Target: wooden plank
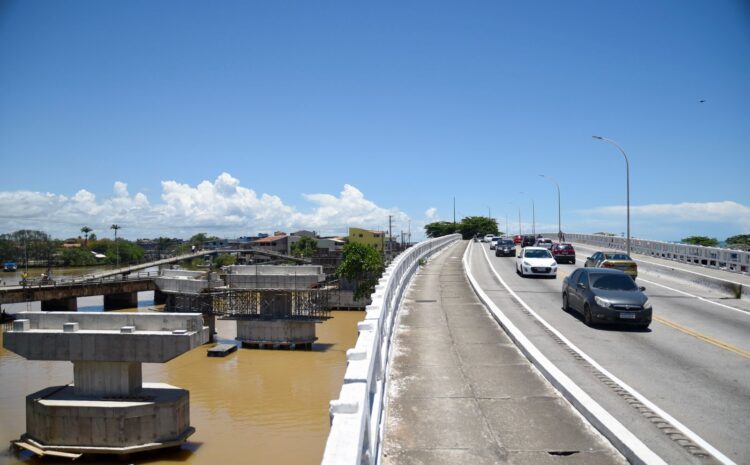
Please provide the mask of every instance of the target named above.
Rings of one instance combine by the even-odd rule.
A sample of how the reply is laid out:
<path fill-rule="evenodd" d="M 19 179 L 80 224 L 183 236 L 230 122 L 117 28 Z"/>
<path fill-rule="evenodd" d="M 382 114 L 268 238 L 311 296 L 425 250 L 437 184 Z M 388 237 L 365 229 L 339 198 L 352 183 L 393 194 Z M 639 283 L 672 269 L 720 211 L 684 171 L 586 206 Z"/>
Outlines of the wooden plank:
<path fill-rule="evenodd" d="M 44 450 L 33 445 L 22 441 L 14 441 L 13 445 L 17 447 L 31 452 L 41 457 L 48 456 L 52 456 L 64 458 L 68 458 L 72 460 L 78 459 L 82 454 L 64 452 L 52 450 Z"/>

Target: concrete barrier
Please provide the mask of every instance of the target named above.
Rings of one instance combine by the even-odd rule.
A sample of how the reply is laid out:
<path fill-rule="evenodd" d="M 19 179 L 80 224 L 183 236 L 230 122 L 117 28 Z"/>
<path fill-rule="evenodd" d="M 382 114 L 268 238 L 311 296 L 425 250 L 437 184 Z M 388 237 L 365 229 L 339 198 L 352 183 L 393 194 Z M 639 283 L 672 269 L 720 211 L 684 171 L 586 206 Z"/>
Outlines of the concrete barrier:
<path fill-rule="evenodd" d="M 411 279 L 421 263 L 461 238 L 456 234 L 422 242 L 408 249 L 397 257 L 386 270 L 376 286 L 371 305 L 367 306 L 365 319 L 358 324 L 359 336 L 354 348 L 347 350 L 347 367 L 344 377 L 344 382 L 338 399 L 330 402 L 331 429 L 321 464 L 326 465 L 342 465 L 371 464 L 376 462 L 380 449 L 382 417 L 386 376 L 394 322 L 403 296 Z"/>

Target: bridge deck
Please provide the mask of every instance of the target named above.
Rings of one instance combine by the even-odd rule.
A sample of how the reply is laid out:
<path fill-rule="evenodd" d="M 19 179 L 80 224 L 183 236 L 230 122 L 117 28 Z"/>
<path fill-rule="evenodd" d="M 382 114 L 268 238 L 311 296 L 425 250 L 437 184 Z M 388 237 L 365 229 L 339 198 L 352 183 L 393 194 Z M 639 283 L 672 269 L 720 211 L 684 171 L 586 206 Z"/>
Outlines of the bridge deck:
<path fill-rule="evenodd" d="M 474 294 L 464 274 L 461 260 L 466 241 L 452 246 L 422 269 L 409 289 L 401 311 L 394 341 L 383 443 L 383 465 L 420 463 L 449 464 L 557 463 L 555 459 L 574 458 L 554 455 L 563 452 L 575 453 L 575 463 L 620 464 L 626 463 L 615 449 L 592 429 L 531 365 L 506 335 Z"/>

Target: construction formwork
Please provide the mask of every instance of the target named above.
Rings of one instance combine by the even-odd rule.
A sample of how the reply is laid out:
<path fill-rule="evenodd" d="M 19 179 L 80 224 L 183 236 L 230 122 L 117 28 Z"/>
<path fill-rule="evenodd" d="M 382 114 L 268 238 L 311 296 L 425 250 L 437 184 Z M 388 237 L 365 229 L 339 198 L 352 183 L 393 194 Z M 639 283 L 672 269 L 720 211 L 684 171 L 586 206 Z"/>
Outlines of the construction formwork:
<path fill-rule="evenodd" d="M 285 289 L 264 289 L 260 290 L 228 289 L 224 288 L 204 292 L 199 294 L 169 294 L 167 298 L 166 311 L 173 312 L 199 312 L 205 315 L 216 316 L 223 319 L 252 320 L 305 320 L 322 321 L 331 317 L 328 308 L 330 289 L 326 288 L 293 290 Z"/>

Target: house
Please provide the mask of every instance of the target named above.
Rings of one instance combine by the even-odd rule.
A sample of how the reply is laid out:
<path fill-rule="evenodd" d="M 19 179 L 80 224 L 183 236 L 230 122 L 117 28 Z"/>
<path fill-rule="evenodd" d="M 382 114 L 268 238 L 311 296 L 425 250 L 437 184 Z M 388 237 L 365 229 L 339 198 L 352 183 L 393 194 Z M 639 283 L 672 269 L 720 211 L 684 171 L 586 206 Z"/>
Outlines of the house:
<path fill-rule="evenodd" d="M 342 251 L 346 241 L 340 238 L 335 237 L 333 238 L 324 238 L 318 239 L 318 243 L 317 246 L 318 250 L 325 250 L 329 252 L 338 252 Z"/>
<path fill-rule="evenodd" d="M 252 247 L 266 250 L 288 255 L 290 254 L 290 245 L 289 236 L 283 235 L 274 235 L 255 240 L 251 243 Z"/>
<path fill-rule="evenodd" d="M 378 251 L 383 252 L 385 247 L 385 237 L 386 235 L 384 231 L 376 231 L 359 228 L 351 228 L 350 226 L 348 238 L 350 243 L 357 243 L 374 246 Z"/>

